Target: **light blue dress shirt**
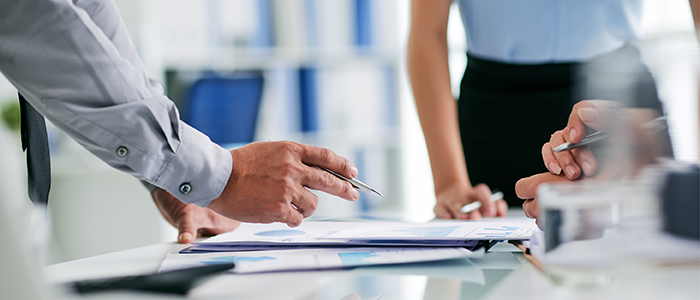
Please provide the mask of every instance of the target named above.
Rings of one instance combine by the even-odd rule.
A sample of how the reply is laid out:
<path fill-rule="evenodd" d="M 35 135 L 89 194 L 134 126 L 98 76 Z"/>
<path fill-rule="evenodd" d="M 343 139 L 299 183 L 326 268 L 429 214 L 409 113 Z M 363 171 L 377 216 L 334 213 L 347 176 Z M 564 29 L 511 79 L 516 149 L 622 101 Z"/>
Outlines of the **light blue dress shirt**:
<path fill-rule="evenodd" d="M 469 53 L 477 57 L 501 62 L 519 64 L 532 64 L 585 61 L 598 55 L 612 51 L 621 47 L 631 40 L 635 40 L 641 37 L 640 21 L 643 1 L 639 0 L 457 0 L 465 28 Z"/>

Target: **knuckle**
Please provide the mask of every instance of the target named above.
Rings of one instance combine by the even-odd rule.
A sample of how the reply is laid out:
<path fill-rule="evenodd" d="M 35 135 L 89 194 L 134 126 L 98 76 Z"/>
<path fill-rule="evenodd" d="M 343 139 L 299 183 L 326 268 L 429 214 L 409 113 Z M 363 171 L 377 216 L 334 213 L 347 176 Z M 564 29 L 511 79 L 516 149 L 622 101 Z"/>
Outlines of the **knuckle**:
<path fill-rule="evenodd" d="M 319 148 L 319 157 L 324 161 L 334 161 L 336 157 L 336 155 L 332 150 L 325 148 Z M 343 168 L 344 168 L 348 167 L 344 165 Z M 346 169 L 349 170 L 349 168 Z"/>
<path fill-rule="evenodd" d="M 290 141 L 284 141 L 283 143 L 282 141 L 280 146 L 285 154 L 292 154 L 300 152 L 301 147 L 302 146 L 297 143 Z"/>
<path fill-rule="evenodd" d="M 308 213 L 309 215 L 315 211 L 317 211 L 316 210 L 318 206 L 318 198 L 316 195 L 312 194 L 308 197 L 308 209 L 307 207 Z"/>
<path fill-rule="evenodd" d="M 318 177 L 317 178 L 318 182 L 317 183 L 322 186 L 326 187 L 333 186 L 336 181 L 335 182 L 336 178 L 331 174 L 326 172 L 322 172 L 322 175 Z"/>

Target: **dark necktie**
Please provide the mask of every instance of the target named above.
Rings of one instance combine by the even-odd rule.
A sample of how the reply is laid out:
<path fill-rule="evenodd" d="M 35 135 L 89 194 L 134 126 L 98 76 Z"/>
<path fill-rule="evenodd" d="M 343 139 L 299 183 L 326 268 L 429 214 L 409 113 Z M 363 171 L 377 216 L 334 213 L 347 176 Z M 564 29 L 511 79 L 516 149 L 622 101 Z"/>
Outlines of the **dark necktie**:
<path fill-rule="evenodd" d="M 37 205 L 47 206 L 51 180 L 51 175 L 49 149 L 47 132 L 44 117 L 40 114 L 26 101 L 22 95 L 19 95 L 20 108 L 21 112 L 21 137 L 22 147 L 27 153 L 28 189 L 30 199 Z"/>

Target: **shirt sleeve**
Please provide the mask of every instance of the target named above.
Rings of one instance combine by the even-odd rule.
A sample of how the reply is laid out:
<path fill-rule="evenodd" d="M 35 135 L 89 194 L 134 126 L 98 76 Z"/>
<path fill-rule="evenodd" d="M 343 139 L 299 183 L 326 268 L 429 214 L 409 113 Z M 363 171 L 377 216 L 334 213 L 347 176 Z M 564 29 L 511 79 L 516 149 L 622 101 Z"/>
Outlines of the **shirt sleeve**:
<path fill-rule="evenodd" d="M 174 103 L 162 94 L 158 94 L 148 87 L 142 72 L 121 55 L 114 44 L 84 10 L 65 0 L 0 0 L 0 70 L 38 111 L 95 155 L 113 167 L 166 190 L 184 202 L 205 206 L 220 195 L 228 180 L 232 166 L 232 159 L 228 151 L 211 142 L 208 137 L 181 121 Z"/>

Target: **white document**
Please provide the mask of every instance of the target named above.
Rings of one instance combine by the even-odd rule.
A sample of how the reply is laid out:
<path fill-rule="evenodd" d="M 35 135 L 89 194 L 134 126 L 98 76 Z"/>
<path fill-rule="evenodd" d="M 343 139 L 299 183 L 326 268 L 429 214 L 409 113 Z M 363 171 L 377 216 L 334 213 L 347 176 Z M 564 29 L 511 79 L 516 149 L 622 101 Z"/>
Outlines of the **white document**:
<path fill-rule="evenodd" d="M 276 242 L 293 243 L 310 242 L 327 243 L 335 240 L 368 239 L 434 240 L 492 240 L 515 239 L 527 239 L 538 229 L 534 222 L 467 222 L 463 221 L 419 223 L 397 222 L 344 222 L 322 221 L 304 221 L 299 227 L 291 228 L 284 224 L 279 223 L 271 224 L 257 224 L 243 223 L 236 230 L 207 239 L 201 243 L 252 242 Z"/>
<path fill-rule="evenodd" d="M 295 228 L 291 228 L 282 223 L 264 224 L 243 223 L 233 231 L 215 236 L 205 240 L 201 243 L 216 243 L 252 241 L 257 242 L 286 242 L 290 243 L 313 242 L 326 242 L 318 240 L 332 234 L 341 231 L 355 228 L 362 223 L 356 222 L 340 222 L 318 221 L 303 221 L 302 225 Z"/>
<path fill-rule="evenodd" d="M 349 228 L 325 235 L 322 239 L 389 239 L 422 240 L 452 240 L 456 239 L 473 240 L 493 240 L 516 239 L 527 239 L 538 229 L 533 220 L 531 224 L 519 222 L 515 223 L 501 222 L 442 222 L 420 223 L 378 222 L 366 222 L 360 223 L 354 228 Z"/>
<path fill-rule="evenodd" d="M 418 247 L 404 248 L 389 247 L 387 248 L 354 248 L 350 249 L 294 250 L 243 252 L 226 252 L 199 254 L 185 254 L 169 253 L 161 265 L 160 272 L 227 262 L 235 262 L 235 267 L 229 272 L 238 273 L 253 273 L 279 271 L 313 270 L 342 268 L 371 265 L 382 265 L 434 261 L 470 257 L 483 257 L 483 251 L 472 252 L 463 248 L 440 247 L 436 248 L 422 248 Z"/>

